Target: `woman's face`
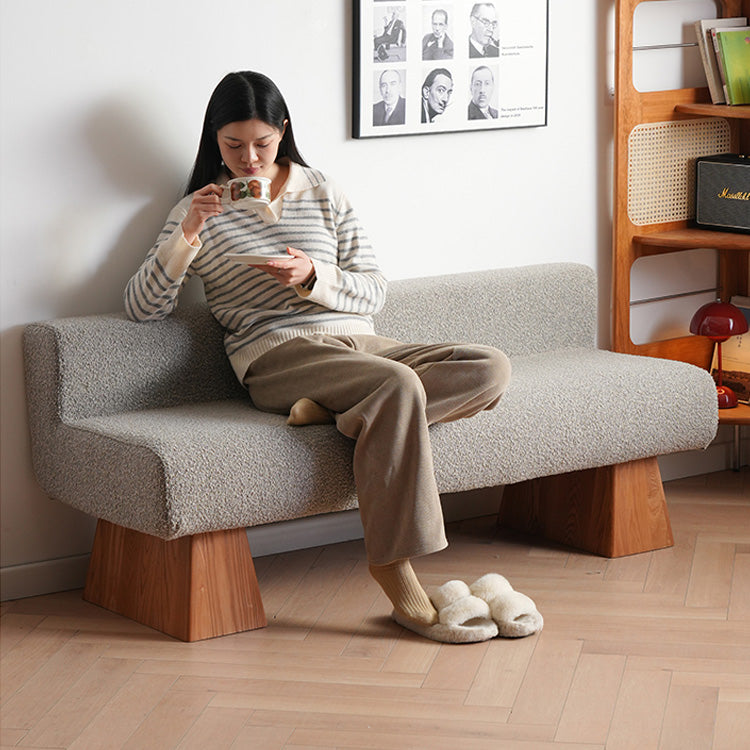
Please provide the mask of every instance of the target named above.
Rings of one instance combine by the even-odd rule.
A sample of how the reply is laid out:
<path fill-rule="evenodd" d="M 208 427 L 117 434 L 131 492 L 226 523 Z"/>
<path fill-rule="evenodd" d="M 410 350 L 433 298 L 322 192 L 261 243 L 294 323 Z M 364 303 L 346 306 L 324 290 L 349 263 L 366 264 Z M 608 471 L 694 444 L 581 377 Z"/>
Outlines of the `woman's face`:
<path fill-rule="evenodd" d="M 217 141 L 223 161 L 230 173 L 231 178 L 251 176 L 260 176 L 274 179 L 278 170 L 276 160 L 280 143 L 286 126 L 285 120 L 282 131 L 258 119 L 230 123 L 217 131 Z"/>

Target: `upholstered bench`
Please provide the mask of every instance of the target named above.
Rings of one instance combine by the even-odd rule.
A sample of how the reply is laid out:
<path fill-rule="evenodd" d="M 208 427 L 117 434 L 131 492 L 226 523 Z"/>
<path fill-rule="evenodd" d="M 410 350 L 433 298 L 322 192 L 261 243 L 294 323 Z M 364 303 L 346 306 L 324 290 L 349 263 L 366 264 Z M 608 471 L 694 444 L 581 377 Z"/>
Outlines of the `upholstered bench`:
<path fill-rule="evenodd" d="M 135 323 L 116 313 L 29 324 L 24 336 L 28 399 L 34 468 L 46 493 L 99 519 L 84 597 L 186 641 L 264 626 L 265 620 L 245 528 L 357 507 L 351 468 L 352 442 L 330 425 L 290 427 L 282 416 L 258 412 L 235 379 L 223 351 L 222 332 L 205 305 L 193 305 L 160 322 Z M 584 265 L 561 263 L 396 281 L 390 284 L 387 306 L 375 320 L 378 333 L 409 341 L 462 340 L 495 345 L 509 354 L 514 368 L 510 386 L 497 408 L 474 418 L 431 427 L 437 481 L 441 492 L 449 493 L 504 485 L 500 522 L 593 553 L 614 558 L 673 544 L 656 455 L 707 447 L 718 428 L 714 383 L 708 373 L 685 363 L 613 353 L 595 348 L 597 288 L 594 271 Z"/>

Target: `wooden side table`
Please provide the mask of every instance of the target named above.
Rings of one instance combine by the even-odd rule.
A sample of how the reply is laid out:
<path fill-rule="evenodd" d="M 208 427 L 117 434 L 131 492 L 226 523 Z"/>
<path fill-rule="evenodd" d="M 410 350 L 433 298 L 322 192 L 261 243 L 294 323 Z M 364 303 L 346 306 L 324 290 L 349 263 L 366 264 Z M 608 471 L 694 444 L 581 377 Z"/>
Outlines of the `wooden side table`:
<path fill-rule="evenodd" d="M 736 471 L 740 471 L 741 455 L 740 431 L 742 425 L 750 425 L 750 405 L 744 404 L 739 404 L 736 408 L 719 410 L 719 424 L 729 424 L 734 426 L 733 453 L 732 468 Z"/>

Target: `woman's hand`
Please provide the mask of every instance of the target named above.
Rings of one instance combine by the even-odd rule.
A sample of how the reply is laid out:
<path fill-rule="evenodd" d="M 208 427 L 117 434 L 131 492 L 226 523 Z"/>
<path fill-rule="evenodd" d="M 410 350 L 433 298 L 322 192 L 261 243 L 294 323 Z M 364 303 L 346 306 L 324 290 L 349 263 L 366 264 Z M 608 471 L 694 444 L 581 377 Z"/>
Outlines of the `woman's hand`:
<path fill-rule="evenodd" d="M 310 258 L 302 251 L 288 246 L 286 249 L 289 255 L 289 259 L 269 261 L 267 264 L 258 267 L 276 279 L 282 286 L 289 287 L 304 283 L 311 277 L 314 271 L 314 267 Z"/>
<path fill-rule="evenodd" d="M 205 223 L 206 219 L 221 214 L 223 210 L 220 198 L 223 192 L 223 187 L 212 183 L 198 190 L 194 194 L 186 217 L 182 222 L 183 233 L 186 240 L 190 245 L 194 244 Z"/>

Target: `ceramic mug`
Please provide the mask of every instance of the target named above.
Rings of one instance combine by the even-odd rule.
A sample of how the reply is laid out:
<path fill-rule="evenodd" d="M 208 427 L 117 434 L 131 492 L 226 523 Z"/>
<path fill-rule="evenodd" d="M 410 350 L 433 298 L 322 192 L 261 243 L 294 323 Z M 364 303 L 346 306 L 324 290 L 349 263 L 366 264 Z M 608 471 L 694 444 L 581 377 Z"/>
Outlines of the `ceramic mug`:
<path fill-rule="evenodd" d="M 233 179 L 228 181 L 224 187 L 224 191 L 222 195 L 222 202 L 225 203 L 235 204 L 241 201 L 245 203 L 254 204 L 262 203 L 267 205 L 270 201 L 270 195 L 271 179 L 263 177 L 248 176 Z"/>

